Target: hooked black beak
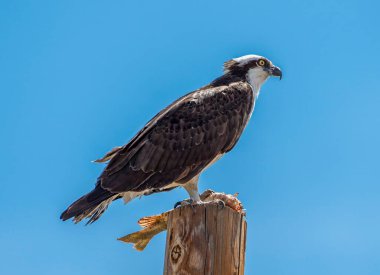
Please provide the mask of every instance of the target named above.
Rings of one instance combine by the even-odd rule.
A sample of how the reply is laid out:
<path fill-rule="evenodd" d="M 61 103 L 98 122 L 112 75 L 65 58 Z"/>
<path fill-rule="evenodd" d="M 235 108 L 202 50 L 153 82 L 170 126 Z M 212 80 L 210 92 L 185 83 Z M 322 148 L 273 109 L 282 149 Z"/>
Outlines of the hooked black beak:
<path fill-rule="evenodd" d="M 280 78 L 281 81 L 282 77 L 282 72 L 280 68 L 275 66 L 274 66 L 272 67 L 271 67 L 269 71 L 272 76 L 276 76 Z"/>

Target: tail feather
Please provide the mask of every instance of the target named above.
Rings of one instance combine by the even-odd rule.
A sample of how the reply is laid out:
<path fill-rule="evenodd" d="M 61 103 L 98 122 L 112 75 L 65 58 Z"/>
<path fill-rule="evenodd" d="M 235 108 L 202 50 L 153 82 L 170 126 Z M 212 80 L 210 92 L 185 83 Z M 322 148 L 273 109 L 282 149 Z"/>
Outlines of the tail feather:
<path fill-rule="evenodd" d="M 102 215 L 109 205 L 113 200 L 119 198 L 118 194 L 115 194 L 103 189 L 99 184 L 94 190 L 87 194 L 83 196 L 73 203 L 61 214 L 60 218 L 64 221 L 72 218 L 76 224 L 85 218 L 90 218 L 87 224 L 91 223 L 95 221 Z"/>

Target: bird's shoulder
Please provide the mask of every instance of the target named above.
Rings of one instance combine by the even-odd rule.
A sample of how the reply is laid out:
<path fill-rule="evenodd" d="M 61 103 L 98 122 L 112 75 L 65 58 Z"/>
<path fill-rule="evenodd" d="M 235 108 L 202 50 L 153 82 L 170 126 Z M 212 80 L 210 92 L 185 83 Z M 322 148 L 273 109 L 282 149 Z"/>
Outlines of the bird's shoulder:
<path fill-rule="evenodd" d="M 210 84 L 187 94 L 173 103 L 163 110 L 164 112 L 158 114 L 157 119 L 167 117 L 172 115 L 176 112 L 190 111 L 189 114 L 194 113 L 190 109 L 197 108 L 196 111 L 203 112 L 207 111 L 202 107 L 207 107 L 207 105 L 213 108 L 223 108 L 227 104 L 232 102 L 238 104 L 240 101 L 250 99 L 253 95 L 251 86 L 247 82 L 243 81 L 236 81 L 230 83 L 219 85 L 214 85 Z"/>
<path fill-rule="evenodd" d="M 212 118 L 223 109 L 235 109 L 240 105 L 242 101 L 251 101 L 253 96 L 251 87 L 247 82 L 241 81 L 235 81 L 228 83 L 223 83 L 219 85 L 214 85 L 210 84 L 189 93 L 179 98 L 162 110 L 147 123 L 128 143 L 123 146 L 116 147 L 109 152 L 102 158 L 95 161 L 98 162 L 106 162 L 111 160 L 108 167 L 112 166 L 112 159 L 116 162 L 116 156 L 128 155 L 138 149 L 147 139 L 151 140 L 153 136 L 157 136 L 161 133 L 165 134 L 171 131 L 176 131 L 173 127 L 178 127 L 180 120 L 184 129 L 193 127 L 198 121 Z"/>

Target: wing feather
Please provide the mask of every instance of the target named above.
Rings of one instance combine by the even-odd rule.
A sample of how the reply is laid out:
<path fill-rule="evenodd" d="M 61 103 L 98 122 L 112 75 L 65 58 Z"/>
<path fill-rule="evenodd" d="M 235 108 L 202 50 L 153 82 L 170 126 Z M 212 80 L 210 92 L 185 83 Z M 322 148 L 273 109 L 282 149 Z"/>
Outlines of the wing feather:
<path fill-rule="evenodd" d="M 156 116 L 126 145 L 106 156 L 113 155 L 106 168 L 100 177 L 102 187 L 110 192 L 140 191 L 155 188 L 161 188 L 175 181 L 183 182 L 195 176 L 205 168 L 217 156 L 224 153 L 235 145 L 245 126 L 253 107 L 254 98 L 250 86 L 243 82 L 237 82 L 228 86 L 210 87 L 193 92 L 175 102 Z"/>

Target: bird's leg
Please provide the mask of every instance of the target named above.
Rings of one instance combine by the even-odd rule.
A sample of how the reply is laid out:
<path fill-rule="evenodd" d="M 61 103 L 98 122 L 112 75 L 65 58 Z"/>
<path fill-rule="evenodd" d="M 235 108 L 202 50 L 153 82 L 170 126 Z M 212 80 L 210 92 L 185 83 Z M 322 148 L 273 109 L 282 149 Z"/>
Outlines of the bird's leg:
<path fill-rule="evenodd" d="M 200 197 L 198 190 L 198 180 L 199 176 L 196 176 L 196 177 L 192 179 L 188 182 L 183 185 L 183 186 L 188 193 L 190 197 L 190 198 L 176 203 L 174 206 L 174 208 L 178 207 L 179 206 L 189 205 L 189 204 L 193 206 L 197 204 L 201 204 L 203 203 Z"/>
<path fill-rule="evenodd" d="M 187 191 L 190 197 L 190 200 L 192 205 L 197 204 L 201 204 L 202 202 L 198 190 L 198 177 L 195 178 L 197 179 L 192 180 L 184 185 L 185 190 Z"/>
<path fill-rule="evenodd" d="M 188 193 L 190 197 L 190 198 L 176 203 L 173 208 L 176 208 L 180 206 L 190 205 L 193 207 L 197 205 L 211 203 L 215 203 L 217 204 L 219 209 L 223 209 L 225 207 L 225 203 L 224 201 L 219 199 L 210 200 L 208 199 L 213 193 L 214 195 L 214 191 L 210 190 L 206 190 L 205 192 L 200 195 L 198 191 L 198 180 L 199 176 L 197 176 L 185 184 L 183 186 Z"/>

